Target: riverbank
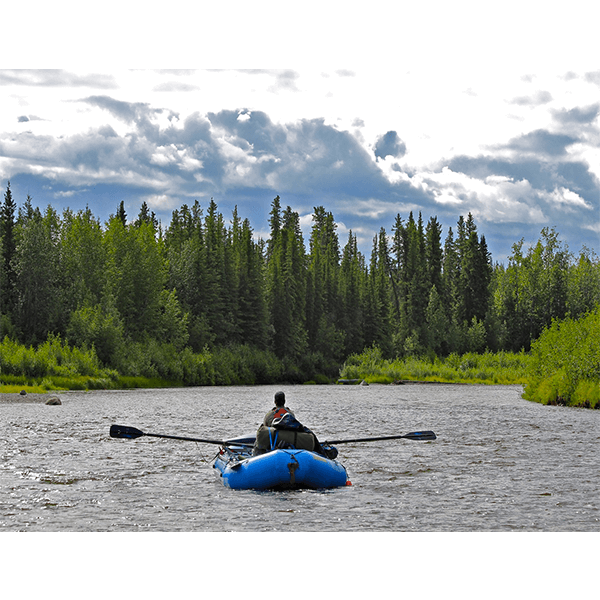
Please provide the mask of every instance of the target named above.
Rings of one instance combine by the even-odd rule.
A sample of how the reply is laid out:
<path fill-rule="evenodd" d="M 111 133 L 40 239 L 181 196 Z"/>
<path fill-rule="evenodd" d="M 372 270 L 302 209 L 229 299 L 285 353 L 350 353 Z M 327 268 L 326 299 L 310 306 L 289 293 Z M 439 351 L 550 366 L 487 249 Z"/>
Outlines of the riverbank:
<path fill-rule="evenodd" d="M 389 384 L 397 382 L 450 383 L 504 385 L 526 384 L 530 357 L 523 352 L 517 353 L 509 353 L 505 352 L 477 354 L 471 353 L 461 355 L 453 354 L 445 358 L 441 358 L 434 356 L 430 359 L 413 357 L 390 360 L 384 359 L 379 348 L 373 347 L 360 354 L 349 357 L 340 370 L 340 378 L 350 380 L 363 380 L 367 383 L 376 383 Z"/>
<path fill-rule="evenodd" d="M 55 394 L 45 393 L 21 393 L 23 392 L 16 393 L 12 392 L 4 393 L 0 392 L 0 404 L 33 403 L 51 405 L 61 405 L 62 402 L 59 396 Z"/>
<path fill-rule="evenodd" d="M 265 353 L 257 363 L 249 361 L 249 348 L 238 348 L 238 353 L 222 349 L 212 352 L 206 351 L 199 363 L 189 364 L 185 376 L 175 379 L 159 375 L 159 369 L 148 368 L 148 375 L 125 375 L 100 365 L 93 351 L 85 352 L 71 348 L 56 339 L 50 340 L 37 349 L 22 347 L 5 339 L 0 345 L 0 394 L 8 393 L 17 394 L 22 390 L 29 394 L 67 391 L 149 389 L 181 387 L 258 385 L 329 384 L 348 382 L 371 384 L 446 384 L 523 385 L 525 399 L 546 404 L 559 404 L 589 408 L 600 408 L 600 383 L 597 376 L 600 371 L 600 355 L 596 346 L 588 348 L 582 341 L 582 336 L 569 336 L 580 341 L 562 348 L 555 339 L 548 345 L 546 338 L 554 333 L 554 325 L 533 347 L 532 353 L 488 352 L 482 353 L 452 354 L 446 357 L 431 356 L 384 359 L 379 348 L 372 347 L 359 354 L 351 355 L 339 369 L 337 365 L 323 365 L 321 370 L 309 373 Z M 598 341 L 596 335 L 587 335 L 588 346 Z M 600 325 L 595 322 L 587 328 L 597 333 Z"/>
<path fill-rule="evenodd" d="M 589 373 L 586 378 L 576 379 L 572 373 L 576 370 L 564 368 L 560 362 L 572 361 L 578 351 L 573 347 L 565 348 L 563 353 L 552 352 L 552 359 L 543 372 L 539 366 L 541 362 L 539 346 L 534 345 L 533 354 L 500 352 L 494 353 L 451 355 L 445 358 L 434 357 L 430 359 L 410 357 L 403 359 L 385 360 L 378 348 L 371 348 L 358 355 L 349 357 L 340 372 L 340 380 L 359 381 L 365 384 L 442 384 L 522 385 L 524 389 L 522 397 L 527 400 L 549 405 L 561 405 L 582 408 L 600 409 L 600 381 L 592 374 L 599 371 L 597 358 L 593 359 L 589 351 L 585 356 L 589 360 L 580 357 L 578 365 L 586 363 Z M 544 358 L 551 352 L 544 352 Z M 578 367 L 577 372 L 581 373 L 582 369 Z M 559 347 L 556 342 L 552 348 Z M 580 350 L 583 345 L 580 341 Z"/>

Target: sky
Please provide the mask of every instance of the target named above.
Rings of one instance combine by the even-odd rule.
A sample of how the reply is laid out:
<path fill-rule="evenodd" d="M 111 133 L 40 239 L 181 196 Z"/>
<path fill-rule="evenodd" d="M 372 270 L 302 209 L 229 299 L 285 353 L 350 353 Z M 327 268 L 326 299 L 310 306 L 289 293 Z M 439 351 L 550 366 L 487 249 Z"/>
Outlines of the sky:
<path fill-rule="evenodd" d="M 554 228 L 571 251 L 578 253 L 585 246 L 600 254 L 600 58 L 594 47 L 596 21 L 585 2 L 560 3 L 522 2 L 485 3 L 469 2 L 371 2 L 368 9 L 337 2 L 296 5 L 259 1 L 251 5 L 233 1 L 220 8 L 201 3 L 193 15 L 185 3 L 175 0 L 162 12 L 136 2 L 106 2 L 103 12 L 85 16 L 73 1 L 41 6 L 36 19 L 11 7 L 5 21 L 24 23 L 2 47 L 14 49 L 0 60 L 0 185 L 4 191 L 8 182 L 19 207 L 29 193 L 35 206 L 79 210 L 88 206 L 104 222 L 123 200 L 129 219 L 134 220 L 145 201 L 166 228 L 174 210 L 198 200 L 205 209 L 212 197 L 227 221 L 236 205 L 241 219 L 248 218 L 257 237 L 269 238 L 268 218 L 274 196 L 299 213 L 307 242 L 315 206 L 333 212 L 342 248 L 353 231 L 364 254 L 369 258 L 373 239 L 383 227 L 390 235 L 397 216 L 436 217 L 443 227 L 442 242 L 461 216 L 473 215 L 479 234 L 485 237 L 494 262 L 506 263 L 514 243 L 523 238 L 526 246 L 536 244 L 543 228 Z"/>

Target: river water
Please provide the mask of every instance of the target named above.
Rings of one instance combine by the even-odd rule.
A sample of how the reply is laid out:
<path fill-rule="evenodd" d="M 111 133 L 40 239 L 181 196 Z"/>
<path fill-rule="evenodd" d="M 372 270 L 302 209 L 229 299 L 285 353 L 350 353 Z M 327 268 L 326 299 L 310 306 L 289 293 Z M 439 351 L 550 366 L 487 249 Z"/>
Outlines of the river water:
<path fill-rule="evenodd" d="M 520 386 L 415 385 L 371 386 L 279 386 L 120 391 L 71 392 L 61 394 L 62 405 L 0 404 L 2 435 L 0 442 L 0 531 L 79 532 L 600 532 L 600 411 L 544 406 L 522 400 Z M 110 424 L 130 425 L 149 433 L 220 439 L 254 432 L 279 388 L 285 390 L 288 404 L 299 420 L 312 429 L 320 440 L 403 434 L 411 431 L 434 430 L 439 439 L 429 443 L 406 440 L 338 445 L 339 459 L 347 468 L 352 486 L 326 491 L 235 491 L 224 488 L 212 463 L 218 446 L 145 437 L 134 440 L 109 438 Z"/>

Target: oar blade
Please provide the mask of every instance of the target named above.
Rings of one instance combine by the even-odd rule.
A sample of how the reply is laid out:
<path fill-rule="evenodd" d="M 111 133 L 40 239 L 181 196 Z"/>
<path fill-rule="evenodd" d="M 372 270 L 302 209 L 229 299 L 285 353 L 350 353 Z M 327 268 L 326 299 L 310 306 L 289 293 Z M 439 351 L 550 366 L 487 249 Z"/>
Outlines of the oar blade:
<path fill-rule="evenodd" d="M 423 441 L 429 441 L 437 439 L 437 437 L 433 431 L 421 431 L 409 433 L 403 436 L 407 439 Z"/>
<path fill-rule="evenodd" d="M 120 425 L 112 425 L 110 428 L 110 437 L 117 438 L 135 439 L 145 435 L 142 431 L 133 427 L 124 426 Z"/>

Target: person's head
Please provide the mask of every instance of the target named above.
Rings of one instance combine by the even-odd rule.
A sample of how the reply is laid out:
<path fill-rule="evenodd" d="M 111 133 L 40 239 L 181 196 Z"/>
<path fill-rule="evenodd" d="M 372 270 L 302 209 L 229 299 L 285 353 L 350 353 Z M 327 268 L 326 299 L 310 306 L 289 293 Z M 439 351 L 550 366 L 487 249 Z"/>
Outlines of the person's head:
<path fill-rule="evenodd" d="M 275 395 L 274 397 L 275 405 L 279 407 L 284 406 L 285 402 L 285 396 L 284 392 L 280 391 L 278 391 Z"/>

